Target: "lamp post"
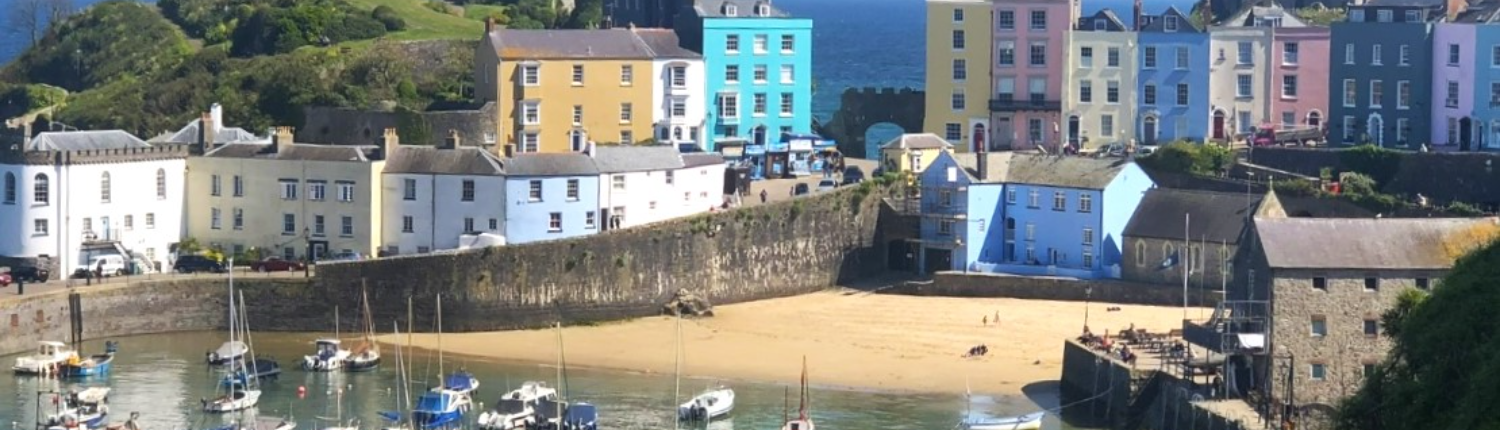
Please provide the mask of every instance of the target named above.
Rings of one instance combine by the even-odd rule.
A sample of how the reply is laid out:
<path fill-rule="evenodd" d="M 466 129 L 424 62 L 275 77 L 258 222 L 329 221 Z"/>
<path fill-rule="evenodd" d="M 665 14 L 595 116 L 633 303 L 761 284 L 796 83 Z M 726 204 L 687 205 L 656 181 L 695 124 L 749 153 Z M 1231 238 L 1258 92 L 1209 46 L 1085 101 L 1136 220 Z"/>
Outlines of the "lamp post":
<path fill-rule="evenodd" d="M 1086 286 L 1085 289 L 1086 298 L 1085 303 L 1085 312 L 1084 331 L 1088 332 L 1089 325 L 1088 324 L 1091 302 L 1092 286 Z"/>
<path fill-rule="evenodd" d="M 305 243 L 306 249 L 306 261 L 304 264 L 304 277 L 306 278 L 310 277 L 310 266 L 312 263 L 314 258 L 311 245 L 309 231 L 309 229 L 305 226 L 302 232 L 302 237 Z"/>

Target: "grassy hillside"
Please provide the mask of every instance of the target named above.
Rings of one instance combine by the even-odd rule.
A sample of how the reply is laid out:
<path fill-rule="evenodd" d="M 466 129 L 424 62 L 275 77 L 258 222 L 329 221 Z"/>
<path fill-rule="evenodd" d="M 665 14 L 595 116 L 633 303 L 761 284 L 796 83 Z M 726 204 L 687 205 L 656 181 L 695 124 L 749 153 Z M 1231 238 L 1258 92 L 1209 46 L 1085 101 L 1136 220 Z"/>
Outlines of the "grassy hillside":
<path fill-rule="evenodd" d="M 388 37 L 403 40 L 460 39 L 477 39 L 483 28 L 483 21 L 436 11 L 428 7 L 424 0 L 348 0 L 354 7 L 371 11 L 380 6 L 386 6 L 394 10 L 406 23 L 406 29 L 390 33 Z"/>

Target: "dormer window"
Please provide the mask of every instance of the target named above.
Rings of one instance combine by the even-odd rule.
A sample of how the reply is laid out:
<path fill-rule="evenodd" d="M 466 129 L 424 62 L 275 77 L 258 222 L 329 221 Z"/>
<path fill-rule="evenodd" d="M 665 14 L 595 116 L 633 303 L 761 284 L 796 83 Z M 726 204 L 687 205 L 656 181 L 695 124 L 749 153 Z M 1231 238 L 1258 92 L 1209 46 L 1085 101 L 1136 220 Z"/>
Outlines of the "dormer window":
<path fill-rule="evenodd" d="M 769 17 L 771 13 L 770 12 L 770 6 L 764 3 L 760 3 L 755 6 L 755 12 L 756 16 L 763 17 Z"/>
<path fill-rule="evenodd" d="M 1107 21 L 1103 19 L 1094 19 L 1094 31 L 1103 31 L 1107 29 Z"/>
<path fill-rule="evenodd" d="M 1164 30 L 1168 32 L 1176 32 L 1179 26 L 1178 23 L 1178 16 L 1169 15 L 1164 18 Z"/>
<path fill-rule="evenodd" d="M 725 3 L 722 7 L 722 12 L 724 16 L 729 17 L 733 17 L 737 16 L 737 7 L 732 4 Z"/>

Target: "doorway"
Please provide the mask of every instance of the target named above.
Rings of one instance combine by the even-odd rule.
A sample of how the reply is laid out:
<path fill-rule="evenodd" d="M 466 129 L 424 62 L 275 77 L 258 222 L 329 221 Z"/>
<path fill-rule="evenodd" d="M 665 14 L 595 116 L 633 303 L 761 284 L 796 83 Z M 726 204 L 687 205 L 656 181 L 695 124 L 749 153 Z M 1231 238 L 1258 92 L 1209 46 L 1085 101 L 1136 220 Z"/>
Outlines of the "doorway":
<path fill-rule="evenodd" d="M 307 260 L 312 261 L 317 261 L 327 254 L 328 244 L 326 241 L 311 241 L 309 244 L 309 255 L 307 256 Z"/>
<path fill-rule="evenodd" d="M 1149 116 L 1144 119 L 1142 140 L 1145 145 L 1155 145 L 1156 141 L 1158 122 L 1157 118 L 1153 116 Z"/>
<path fill-rule="evenodd" d="M 1472 119 L 1469 117 L 1465 117 L 1459 120 L 1459 138 L 1462 151 L 1470 151 L 1474 148 L 1473 145 L 1474 127 Z"/>
<path fill-rule="evenodd" d="M 952 250 L 935 248 L 927 248 L 925 253 L 924 266 L 926 273 L 930 274 L 939 271 L 943 271 L 952 270 Z"/>
<path fill-rule="evenodd" d="M 1212 137 L 1215 139 L 1224 139 L 1225 137 L 1226 114 L 1221 110 L 1213 112 L 1212 125 Z"/>
<path fill-rule="evenodd" d="M 1009 148 L 1013 147 L 1014 139 L 1014 130 L 1012 122 L 1012 117 L 1000 117 L 996 119 L 996 127 L 994 130 L 996 137 L 994 140 L 998 148 Z"/>
<path fill-rule="evenodd" d="M 1068 118 L 1068 144 L 1076 146 L 1080 143 L 1080 133 L 1081 126 L 1079 117 L 1075 115 Z"/>

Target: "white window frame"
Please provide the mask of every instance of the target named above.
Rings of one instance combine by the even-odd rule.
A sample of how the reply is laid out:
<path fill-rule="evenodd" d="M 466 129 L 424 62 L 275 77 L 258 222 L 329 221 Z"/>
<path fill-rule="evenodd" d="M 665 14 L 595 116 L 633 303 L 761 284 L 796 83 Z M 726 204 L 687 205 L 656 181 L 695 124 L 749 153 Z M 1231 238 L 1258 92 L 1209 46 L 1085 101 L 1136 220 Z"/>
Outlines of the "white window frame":
<path fill-rule="evenodd" d="M 1368 107 L 1372 109 L 1378 109 L 1382 107 L 1383 89 L 1383 80 L 1379 79 L 1373 79 L 1369 81 Z"/>
<path fill-rule="evenodd" d="M 540 101 L 535 101 L 523 100 L 521 103 L 521 107 L 522 125 L 540 125 Z"/>

